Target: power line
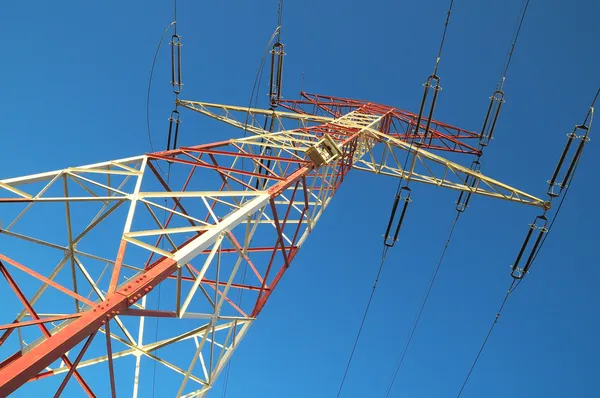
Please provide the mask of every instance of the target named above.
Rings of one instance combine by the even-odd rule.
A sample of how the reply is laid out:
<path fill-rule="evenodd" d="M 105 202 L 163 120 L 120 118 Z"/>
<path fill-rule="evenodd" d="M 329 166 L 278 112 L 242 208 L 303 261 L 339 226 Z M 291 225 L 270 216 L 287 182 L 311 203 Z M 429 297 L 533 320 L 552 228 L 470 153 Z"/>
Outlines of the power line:
<path fill-rule="evenodd" d="M 433 72 L 428 78 L 425 84 L 425 89 L 421 104 L 419 113 L 415 125 L 415 132 L 411 138 L 409 147 L 404 162 L 402 175 L 398 182 L 395 199 L 387 229 L 384 238 L 384 253 L 382 257 L 382 263 L 377 278 L 378 279 L 385 260 L 385 256 L 388 248 L 393 246 L 396 240 L 407 206 L 410 201 L 410 189 L 408 186 L 410 182 L 416 159 L 416 152 L 413 156 L 412 163 L 405 185 L 402 188 L 402 183 L 404 176 L 415 140 L 419 132 L 424 108 L 430 87 L 434 89 L 434 93 L 429 115 L 425 129 L 425 137 L 427 136 L 430 124 L 433 117 L 433 113 L 439 88 L 439 78 L 436 73 L 440 62 L 454 2 L 454 0 L 451 0 L 447 14 Z M 388 396 L 392 388 L 399 369 L 407 351 L 425 306 L 441 265 L 455 227 L 457 221 L 461 213 L 457 215 L 439 261 L 420 310 L 408 340 L 394 372 L 392 379 L 388 387 L 387 396 Z M 408 196 L 404 199 L 406 202 L 400 216 L 396 230 L 390 244 L 388 241 L 390 237 L 390 229 L 393 223 L 402 190 L 408 191 Z M 338 398 L 355 349 L 375 290 L 377 279 L 367 305 L 367 310 L 363 318 L 342 382 L 338 394 Z M 430 84 L 435 81 L 438 82 L 433 86 Z"/>
<path fill-rule="evenodd" d="M 528 7 L 530 0 L 526 0 L 519 22 L 516 29 L 516 33 L 514 34 L 514 38 L 509 51 L 507 55 L 507 58 L 503 75 L 501 81 L 499 89 L 502 90 L 507 74 L 512 58 L 516 44 L 518 40 L 523 23 Z"/>
<path fill-rule="evenodd" d="M 456 218 L 454 220 L 440 258 L 434 273 L 428 287 L 428 289 L 424 298 L 418 314 L 412 328 L 403 350 L 394 371 L 394 373 L 391 379 L 386 393 L 386 397 L 389 397 L 395 381 L 410 345 L 422 315 L 435 282 L 442 264 L 461 213 L 462 212 L 457 212 Z"/>
<path fill-rule="evenodd" d="M 387 246 L 387 242 L 389 229 L 393 221 L 394 216 L 400 193 L 402 189 L 407 189 L 410 181 L 411 169 L 405 187 L 401 187 L 404 175 L 398 181 L 396 192 L 396 200 L 389 223 L 388 230 L 384 239 L 384 246 L 382 254 L 382 258 L 378 272 L 369 298 L 363 316 L 355 341 L 348 360 L 340 386 L 338 391 L 337 396 L 339 398 L 353 358 L 354 353 L 361 335 L 376 288 L 380 276 L 384 266 L 388 248 L 394 245 Z M 441 56 L 454 0 L 451 0 L 445 23 L 444 29 L 434 69 L 434 76 L 437 70 Z M 419 131 L 421 116 L 420 114 L 415 127 L 415 133 L 411 139 L 410 143 L 404 163 L 403 170 L 406 170 L 412 149 L 415 142 L 416 135 Z M 422 109 L 427 96 L 424 96 L 421 106 Z M 397 232 L 398 232 L 400 225 L 398 225 Z"/>
<path fill-rule="evenodd" d="M 454 0 L 451 0 L 450 5 L 448 10 L 443 32 L 439 50 L 437 56 L 433 74 L 434 75 L 436 74 L 443 48 L 447 31 L 454 2 Z"/>
<path fill-rule="evenodd" d="M 584 120 L 583 124 L 586 124 L 589 117 L 593 114 L 594 110 L 595 103 L 600 93 L 600 87 L 599 87 L 593 99 L 593 100 Z"/>
<path fill-rule="evenodd" d="M 457 398 L 460 397 L 474 369 L 488 341 L 490 336 L 493 331 L 504 308 L 510 294 L 514 291 L 517 280 L 513 279 L 505 296 L 502 303 L 488 332 L 484 340 L 474 361 L 473 362 L 469 371 L 457 396 Z"/>
<path fill-rule="evenodd" d="M 176 23 L 177 19 L 177 0 L 174 0 L 173 3 L 173 20 L 175 24 L 174 29 L 174 34 L 177 35 L 177 27 Z"/>
<path fill-rule="evenodd" d="M 369 298 L 364 313 L 359 329 L 345 369 L 343 377 L 340 384 L 338 392 L 336 397 L 340 398 L 339 397 L 343 388 L 345 380 L 351 364 L 359 339 L 369 311 L 372 300 L 374 296 L 377 285 L 381 274 L 384 267 L 388 249 L 387 245 L 383 247 L 382 257 L 378 272 L 375 281 Z"/>
<path fill-rule="evenodd" d="M 403 350 L 398 361 L 387 390 L 386 397 L 390 396 L 393 386 L 411 343 L 425 308 L 427 302 L 435 282 L 457 223 L 462 211 L 458 211 L 439 261 L 433 276 L 431 280 L 421 306 Z M 511 46 L 508 53 L 500 88 L 502 89 L 506 76 L 523 23 L 527 10 L 529 4 L 529 0 L 526 1 L 518 23 L 516 29 Z M 434 71 L 434 75 L 436 74 L 442 52 L 448 25 L 453 5 L 453 1 L 451 1 L 447 16 Z M 477 158 L 479 159 L 480 155 Z"/>

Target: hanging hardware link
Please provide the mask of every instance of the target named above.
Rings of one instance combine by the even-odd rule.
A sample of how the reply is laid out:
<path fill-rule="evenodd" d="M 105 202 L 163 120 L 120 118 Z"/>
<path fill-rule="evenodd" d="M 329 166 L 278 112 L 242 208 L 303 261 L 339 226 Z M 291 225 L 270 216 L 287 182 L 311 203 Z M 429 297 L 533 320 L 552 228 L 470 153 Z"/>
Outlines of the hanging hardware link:
<path fill-rule="evenodd" d="M 504 98 L 504 92 L 501 90 L 496 90 L 490 98 L 490 102 L 481 132 L 479 144 L 483 147 L 488 146 L 492 139 L 494 131 L 500 112 L 502 106 L 505 101 Z"/>
<path fill-rule="evenodd" d="M 167 146 L 167 151 L 178 148 L 177 147 L 178 135 L 179 131 L 180 119 L 180 113 L 177 109 L 173 110 L 169 119 L 168 141 Z M 173 143 L 171 141 L 173 137 Z"/>
<path fill-rule="evenodd" d="M 551 178 L 548 182 L 549 186 L 548 195 L 552 197 L 558 197 L 567 186 L 575 166 L 579 160 L 586 142 L 590 140 L 588 136 L 589 130 L 589 126 L 583 125 L 576 125 L 571 133 L 567 134 L 568 139 L 564 149 L 560 157 L 554 172 Z M 574 153 L 572 156 L 570 163 L 562 179 L 562 182 L 557 182 L 565 164 L 565 161 L 569 154 L 573 141 L 577 139 L 581 140 Z"/>
<path fill-rule="evenodd" d="M 533 223 L 529 225 L 529 229 L 523 244 L 514 263 L 511 267 L 512 269 L 511 276 L 515 279 L 522 279 L 527 273 L 536 255 L 539 246 L 544 236 L 548 231 L 547 224 L 548 226 L 548 220 L 545 214 L 536 217 Z M 521 261 L 525 252 L 528 248 L 532 237 L 537 230 L 538 234 L 530 250 L 525 265 L 522 267 L 518 267 Z"/>
<path fill-rule="evenodd" d="M 416 123 L 415 132 L 415 137 L 420 139 L 419 143 L 425 143 L 428 138 L 431 138 L 429 133 L 431 122 L 433 119 L 434 110 L 436 105 L 438 93 L 441 90 L 440 79 L 437 75 L 433 74 L 429 76 L 424 84 L 424 92 L 419 112 Z M 429 108 L 426 125 L 422 135 L 420 135 L 421 123 L 423 119 L 423 114 L 425 110 L 430 91 L 433 91 Z"/>
<path fill-rule="evenodd" d="M 398 236 L 407 210 L 408 205 L 411 201 L 411 189 L 407 186 L 403 186 L 396 195 L 394 201 L 389 221 L 386 230 L 384 237 L 384 245 L 389 248 L 389 247 L 393 247 L 398 240 Z M 396 224 L 396 228 L 394 234 L 390 235 L 396 216 L 399 206 L 403 201 L 401 210 Z"/>
<path fill-rule="evenodd" d="M 181 49 L 182 45 L 180 36 L 176 34 L 173 34 L 171 40 L 170 44 L 171 48 L 171 58 L 172 72 L 171 83 L 173 91 L 176 95 L 180 94 L 183 86 L 182 80 L 181 55 Z"/>
<path fill-rule="evenodd" d="M 464 212 L 468 206 L 472 193 L 472 191 L 461 191 L 458 199 L 456 205 L 456 210 L 459 212 Z M 476 177 L 468 174 L 465 180 L 465 185 L 473 190 L 477 186 L 480 180 Z M 475 172 L 479 172 L 481 168 L 481 163 L 479 162 L 479 158 L 478 158 L 471 163 L 470 169 Z"/>

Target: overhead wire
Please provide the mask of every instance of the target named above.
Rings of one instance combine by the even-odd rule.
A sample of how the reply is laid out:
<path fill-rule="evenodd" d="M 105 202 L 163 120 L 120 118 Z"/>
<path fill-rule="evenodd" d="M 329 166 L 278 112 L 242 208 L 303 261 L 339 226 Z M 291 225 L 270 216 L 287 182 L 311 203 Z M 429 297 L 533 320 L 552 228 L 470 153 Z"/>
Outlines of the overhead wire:
<path fill-rule="evenodd" d="M 498 311 L 497 312 L 493 322 L 492 323 L 480 348 L 476 357 L 471 366 L 469 371 L 457 396 L 457 398 L 460 397 L 475 367 L 488 341 L 490 336 L 498 322 L 498 320 L 505 306 L 509 296 L 514 290 L 516 288 L 515 284 L 517 283 L 517 279 L 512 279 L 511 283 L 506 294 Z"/>
<path fill-rule="evenodd" d="M 447 15 L 441 40 L 435 65 L 433 74 L 435 75 L 437 72 L 438 67 L 440 59 L 441 59 L 442 52 L 445 41 L 447 31 L 453 6 L 455 0 L 451 0 L 449 8 L 447 12 Z"/>
<path fill-rule="evenodd" d="M 389 248 L 385 245 L 382 252 L 382 257 L 381 261 L 374 284 L 365 309 L 362 320 L 349 357 L 336 397 L 340 398 L 339 397 L 343 388 L 349 369 L 363 329 L 369 310 L 370 306 L 372 302 L 378 282 L 384 267 L 387 254 Z"/>
<path fill-rule="evenodd" d="M 513 36 L 513 41 L 508 53 L 507 54 L 507 58 L 505 62 L 505 66 L 503 76 L 502 76 L 499 89 L 502 90 L 507 74 L 512 58 L 520 33 L 527 11 L 529 4 L 530 0 L 526 0 L 524 4 L 523 10 L 522 10 L 519 22 L 518 22 L 515 34 Z"/>
<path fill-rule="evenodd" d="M 462 212 L 458 212 L 454 220 L 439 260 L 432 277 L 418 313 L 408 337 L 400 357 L 397 363 L 392 377 L 388 385 L 388 388 L 386 392 L 386 397 L 389 397 L 402 364 L 406 355 L 422 316 L 437 277 L 449 246 L 458 221 Z"/>

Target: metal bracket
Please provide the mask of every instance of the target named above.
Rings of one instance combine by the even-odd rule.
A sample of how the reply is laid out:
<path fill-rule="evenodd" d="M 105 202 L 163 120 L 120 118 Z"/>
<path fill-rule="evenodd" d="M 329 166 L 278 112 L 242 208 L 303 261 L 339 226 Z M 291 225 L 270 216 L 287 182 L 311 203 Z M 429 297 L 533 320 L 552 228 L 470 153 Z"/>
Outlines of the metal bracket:
<path fill-rule="evenodd" d="M 313 163 L 316 168 L 319 168 L 324 165 L 337 158 L 342 156 L 342 151 L 335 142 L 329 135 L 324 135 L 323 138 L 314 145 L 306 150 L 307 155 Z"/>

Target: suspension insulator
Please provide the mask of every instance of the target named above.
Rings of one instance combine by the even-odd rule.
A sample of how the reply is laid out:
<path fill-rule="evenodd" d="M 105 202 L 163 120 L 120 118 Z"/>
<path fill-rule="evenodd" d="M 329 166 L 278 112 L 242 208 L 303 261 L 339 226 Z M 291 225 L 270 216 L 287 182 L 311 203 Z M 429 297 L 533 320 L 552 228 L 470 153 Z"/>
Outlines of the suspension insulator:
<path fill-rule="evenodd" d="M 393 247 L 398 239 L 399 232 L 405 216 L 408 205 L 411 201 L 410 197 L 411 191 L 408 186 L 403 186 L 395 197 L 393 206 L 389 221 L 386 230 L 384 237 L 384 245 L 388 247 Z M 394 236 L 390 235 L 396 216 L 398 209 L 400 205 L 402 206 L 396 225 L 395 231 L 393 235 Z"/>
<path fill-rule="evenodd" d="M 460 212 L 464 212 L 468 206 L 472 193 L 472 191 L 461 191 L 457 203 L 456 210 Z M 471 188 L 475 188 L 479 180 L 476 176 L 468 174 L 465 180 L 465 186 Z M 481 164 L 480 164 L 479 160 L 474 160 L 471 165 L 470 169 L 475 172 L 479 172 L 481 168 Z"/>
<path fill-rule="evenodd" d="M 258 169 L 258 174 L 263 174 L 267 175 L 271 165 L 271 161 L 269 158 L 265 166 L 265 159 L 260 159 Z M 257 178 L 255 183 L 255 187 L 258 191 L 264 189 L 267 180 L 264 178 Z M 264 156 L 271 156 L 272 150 L 270 146 L 266 146 L 262 154 Z"/>
<path fill-rule="evenodd" d="M 575 166 L 579 160 L 586 142 L 589 141 L 588 133 L 589 131 L 589 127 L 585 125 L 576 125 L 573 131 L 567 135 L 568 138 L 567 143 L 560 157 L 551 179 L 548 181 L 549 185 L 548 194 L 552 197 L 557 197 L 562 193 L 563 189 L 567 187 Z M 572 144 L 575 139 L 581 139 L 581 141 L 577 147 L 573 155 L 566 171 L 562 177 L 561 182 L 558 183 L 559 177 L 562 174 L 565 161 L 569 154 Z"/>
<path fill-rule="evenodd" d="M 548 221 L 547 217 L 544 215 L 536 217 L 533 223 L 529 225 L 529 229 L 523 244 L 514 263 L 511 267 L 512 269 L 511 276 L 516 279 L 522 279 L 527 273 L 535 257 L 540 244 L 544 236 L 548 231 L 547 227 Z M 530 251 L 524 266 L 520 267 L 520 263 L 524 254 L 528 250 Z M 537 230 L 537 236 L 532 246 L 530 244 L 534 235 Z"/>
<path fill-rule="evenodd" d="M 168 142 L 167 147 L 167 151 L 178 148 L 177 147 L 178 136 L 180 121 L 180 112 L 177 109 L 173 110 L 169 119 Z M 171 139 L 173 138 L 172 147 L 171 144 Z"/>
<path fill-rule="evenodd" d="M 432 134 L 430 134 L 430 126 L 433 119 L 434 110 L 436 105 L 438 93 L 441 89 L 440 82 L 440 78 L 435 74 L 429 76 L 424 84 L 424 92 L 420 108 L 415 127 L 415 137 L 420 138 L 419 143 L 424 144 L 427 139 L 431 139 Z M 433 91 L 430 105 L 425 129 L 422 135 L 420 133 L 421 123 L 426 106 L 430 91 Z"/>
<path fill-rule="evenodd" d="M 171 47 L 172 74 L 171 82 L 174 93 L 179 95 L 183 86 L 182 80 L 181 59 L 181 49 L 182 45 L 180 36 L 174 34 L 171 39 L 170 45 Z"/>
<path fill-rule="evenodd" d="M 271 132 L 271 133 L 274 132 L 275 122 L 275 117 L 271 115 L 266 115 L 263 127 L 263 130 Z M 274 110 L 273 106 L 268 110 Z M 263 142 L 263 139 L 261 139 L 261 142 Z"/>
<path fill-rule="evenodd" d="M 273 46 L 271 53 L 270 87 L 269 92 L 270 105 L 273 109 L 278 106 L 281 96 L 283 69 L 284 45 L 278 42 L 276 42 Z"/>
<path fill-rule="evenodd" d="M 488 146 L 492 139 L 494 131 L 499 115 L 502 105 L 505 101 L 504 100 L 504 92 L 500 90 L 496 90 L 490 98 L 490 103 L 488 109 L 480 135 L 480 145 L 483 147 Z"/>

